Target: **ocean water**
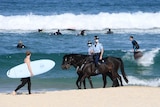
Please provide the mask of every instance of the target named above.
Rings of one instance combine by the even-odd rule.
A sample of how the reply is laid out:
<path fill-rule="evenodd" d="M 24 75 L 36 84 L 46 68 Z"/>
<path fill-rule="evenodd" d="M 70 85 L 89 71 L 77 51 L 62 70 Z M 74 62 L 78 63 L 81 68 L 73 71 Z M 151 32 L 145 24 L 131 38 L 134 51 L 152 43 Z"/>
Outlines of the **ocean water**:
<path fill-rule="evenodd" d="M 113 56 L 122 58 L 124 63 L 125 71 L 130 82 L 127 84 L 123 81 L 124 85 L 135 85 L 156 87 L 160 87 L 160 74 L 159 70 L 160 58 L 160 18 L 160 0 L 147 0 L 149 1 L 141 0 L 142 1 L 134 0 L 130 1 L 126 0 L 115 0 L 111 1 L 105 0 L 100 1 L 98 0 L 68 0 L 70 1 L 62 0 L 29 0 L 25 1 L 17 0 L 9 1 L 11 0 L 1 0 L 0 7 L 0 53 L 0 92 L 10 92 L 16 88 L 20 83 L 19 79 L 8 78 L 6 75 L 7 70 L 19 64 L 23 63 L 23 59 L 25 58 L 25 51 L 29 49 L 32 53 L 31 60 L 46 59 L 51 59 L 56 62 L 56 66 L 48 72 L 44 74 L 32 77 L 32 91 L 66 90 L 71 89 L 77 89 L 75 83 L 77 76 L 75 69 L 73 67 L 68 70 L 62 70 L 61 67 L 62 59 L 65 54 L 74 53 L 87 54 L 87 41 L 89 40 L 93 41 L 95 35 L 98 35 L 105 51 L 104 56 Z M 132 45 L 129 39 L 129 35 L 133 35 L 140 45 L 140 50 L 143 51 L 143 57 L 137 61 L 134 60 L 132 50 Z M 101 75 L 92 78 L 94 87 L 97 88 L 101 88 L 103 84 Z M 28 47 L 24 49 L 17 49 L 16 46 L 20 39 Z M 57 36 L 51 34 L 59 29 L 63 35 Z M 81 36 L 76 35 L 82 30 L 86 30 L 86 36 Z M 105 34 L 110 27 L 114 34 Z M 109 77 L 107 86 L 110 87 L 112 83 Z M 23 91 L 27 91 L 26 86 L 20 90 Z M 38 32 L 38 29 L 43 29 L 43 32 Z M 87 88 L 90 88 L 89 84 L 87 82 Z"/>

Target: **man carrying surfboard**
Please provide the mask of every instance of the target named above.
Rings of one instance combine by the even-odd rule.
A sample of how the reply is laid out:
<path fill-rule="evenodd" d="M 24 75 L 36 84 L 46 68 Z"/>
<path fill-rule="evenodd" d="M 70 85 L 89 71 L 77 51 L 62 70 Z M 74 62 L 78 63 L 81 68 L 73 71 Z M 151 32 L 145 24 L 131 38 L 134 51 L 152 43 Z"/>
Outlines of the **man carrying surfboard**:
<path fill-rule="evenodd" d="M 30 77 L 25 77 L 27 78 L 22 78 L 21 81 L 22 83 L 13 91 L 13 95 L 16 95 L 16 92 L 26 84 L 28 83 L 28 91 L 30 95 L 31 93 L 31 82 Z M 31 52 L 30 51 L 26 51 L 26 58 L 24 60 L 25 64 L 26 63 L 31 76 L 33 76 L 33 73 L 31 68 L 30 63 Z"/>

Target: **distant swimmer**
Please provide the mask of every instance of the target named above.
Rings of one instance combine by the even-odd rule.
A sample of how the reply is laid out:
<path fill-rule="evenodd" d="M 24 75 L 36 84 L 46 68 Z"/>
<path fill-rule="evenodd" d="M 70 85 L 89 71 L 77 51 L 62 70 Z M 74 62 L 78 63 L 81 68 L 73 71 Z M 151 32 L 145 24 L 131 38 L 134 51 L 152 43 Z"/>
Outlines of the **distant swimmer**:
<path fill-rule="evenodd" d="M 108 29 L 107 34 L 113 34 L 113 30 L 112 32 L 111 29 Z"/>
<path fill-rule="evenodd" d="M 83 30 L 77 35 L 85 36 L 86 35 L 85 30 Z"/>
<path fill-rule="evenodd" d="M 85 34 L 85 30 L 82 30 L 80 33 L 80 35 L 84 36 Z"/>
<path fill-rule="evenodd" d="M 38 29 L 38 32 L 42 32 L 44 30 L 42 29 Z"/>
<path fill-rule="evenodd" d="M 17 45 L 17 48 L 25 48 L 26 47 L 21 40 L 20 40 Z"/>
<path fill-rule="evenodd" d="M 62 34 L 58 28 L 58 31 L 53 34 L 55 35 L 62 35 Z"/>

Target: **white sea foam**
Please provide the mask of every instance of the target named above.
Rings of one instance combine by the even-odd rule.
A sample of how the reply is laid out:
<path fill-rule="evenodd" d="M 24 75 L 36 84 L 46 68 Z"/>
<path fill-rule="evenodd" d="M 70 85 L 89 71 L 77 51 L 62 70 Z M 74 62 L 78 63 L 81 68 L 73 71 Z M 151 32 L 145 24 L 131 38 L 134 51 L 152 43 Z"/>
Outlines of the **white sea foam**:
<path fill-rule="evenodd" d="M 118 29 L 119 29 L 120 32 L 124 30 L 122 29 L 130 29 L 134 31 L 137 30 L 137 31 L 147 29 L 154 29 L 154 32 L 159 31 L 160 29 L 160 12 L 154 13 L 145 13 L 141 12 L 131 13 L 102 13 L 102 12 L 98 14 L 78 14 L 78 15 L 70 13 L 66 13 L 57 15 L 50 15 L 46 16 L 40 15 L 32 15 L 34 14 L 24 15 L 6 16 L 0 15 L 0 29 L 1 31 L 6 30 L 25 30 L 23 31 L 31 30 L 35 30 L 39 29 L 39 28 L 48 30 L 53 29 L 79 29 L 98 30 L 102 30 L 107 28 Z"/>
<path fill-rule="evenodd" d="M 148 79 L 140 79 L 136 77 L 132 76 L 128 76 L 129 83 L 127 84 L 129 85 L 136 85 L 147 86 L 160 87 L 160 78 Z M 124 82 L 123 80 L 124 85 L 128 85 Z"/>
<path fill-rule="evenodd" d="M 134 61 L 140 66 L 148 67 L 149 66 L 153 64 L 154 64 L 154 59 L 159 52 L 160 50 L 160 48 L 155 48 L 149 51 L 143 50 L 145 49 L 141 50 L 139 50 L 143 52 L 143 55 L 140 59 L 136 60 L 134 59 L 132 51 L 127 52 L 123 57 L 123 59 L 130 60 L 130 61 Z"/>
<path fill-rule="evenodd" d="M 154 49 L 150 50 L 152 51 L 148 51 L 144 52 L 143 56 L 139 59 L 137 61 L 138 64 L 144 66 L 149 66 L 153 64 L 154 64 L 154 59 L 155 57 L 158 53 L 160 49 L 160 48 L 156 48 Z"/>

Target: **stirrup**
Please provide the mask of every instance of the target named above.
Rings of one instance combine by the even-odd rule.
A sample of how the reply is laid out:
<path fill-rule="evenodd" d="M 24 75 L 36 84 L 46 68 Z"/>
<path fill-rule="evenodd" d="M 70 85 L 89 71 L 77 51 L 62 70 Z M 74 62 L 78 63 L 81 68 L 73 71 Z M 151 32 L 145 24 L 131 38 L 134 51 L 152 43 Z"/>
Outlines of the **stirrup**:
<path fill-rule="evenodd" d="M 94 72 L 97 74 L 98 73 L 98 69 L 96 67 L 96 70 Z"/>

